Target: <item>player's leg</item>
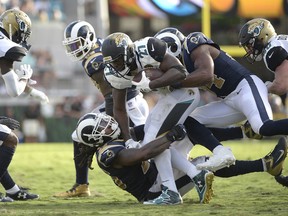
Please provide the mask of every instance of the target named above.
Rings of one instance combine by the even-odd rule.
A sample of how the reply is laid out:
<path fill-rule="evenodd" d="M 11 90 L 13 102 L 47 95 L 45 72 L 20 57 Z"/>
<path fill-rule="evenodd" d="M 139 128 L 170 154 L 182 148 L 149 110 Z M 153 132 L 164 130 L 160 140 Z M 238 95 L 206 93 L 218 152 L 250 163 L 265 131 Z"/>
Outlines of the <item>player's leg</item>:
<path fill-rule="evenodd" d="M 81 161 L 81 158 L 80 158 L 76 156 L 80 154 L 80 148 L 79 141 L 75 130 L 72 134 L 73 146 L 74 164 L 76 177 L 74 185 L 68 190 L 64 192 L 57 193 L 53 196 L 56 197 L 86 197 L 91 195 L 89 187 L 88 176 L 88 166 L 87 161 Z"/>
<path fill-rule="evenodd" d="M 18 139 L 16 135 L 6 126 L 4 125 L 0 125 L 0 132 L 1 130 L 0 137 L 0 181 L 3 187 L 5 188 L 6 192 L 6 196 L 13 200 L 26 200 L 35 199 L 39 198 L 39 195 L 29 193 L 26 191 L 19 188 L 15 183 L 8 172 L 8 168 L 12 160 L 16 148 L 18 143 Z"/>

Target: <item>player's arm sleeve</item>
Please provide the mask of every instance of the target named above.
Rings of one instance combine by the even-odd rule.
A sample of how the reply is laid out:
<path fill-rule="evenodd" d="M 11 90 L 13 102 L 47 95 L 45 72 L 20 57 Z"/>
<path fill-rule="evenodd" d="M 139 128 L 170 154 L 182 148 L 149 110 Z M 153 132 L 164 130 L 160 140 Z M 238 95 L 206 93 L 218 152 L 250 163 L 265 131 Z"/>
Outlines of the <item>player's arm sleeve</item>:
<path fill-rule="evenodd" d="M 280 47 L 273 47 L 267 52 L 266 57 L 267 66 L 271 71 L 275 71 L 278 66 L 282 64 L 282 62 L 286 59 L 288 59 L 288 54 L 286 50 L 284 48 Z"/>
<path fill-rule="evenodd" d="M 3 75 L 2 76 L 5 83 L 6 90 L 9 96 L 14 97 L 16 97 L 23 93 L 25 89 L 27 84 L 27 80 L 19 80 L 19 78 L 15 72 L 13 71 L 15 70 L 12 70 L 7 73 Z"/>

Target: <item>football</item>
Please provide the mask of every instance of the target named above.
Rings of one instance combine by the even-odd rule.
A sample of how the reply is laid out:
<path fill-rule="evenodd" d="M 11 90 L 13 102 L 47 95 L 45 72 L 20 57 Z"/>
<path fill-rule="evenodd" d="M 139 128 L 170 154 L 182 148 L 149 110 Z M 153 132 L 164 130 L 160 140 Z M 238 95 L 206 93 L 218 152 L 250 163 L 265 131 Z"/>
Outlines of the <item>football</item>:
<path fill-rule="evenodd" d="M 146 77 L 150 79 L 151 81 L 156 79 L 160 77 L 164 74 L 160 69 L 156 68 L 149 68 L 148 70 L 148 68 L 144 70 Z M 137 82 L 141 82 L 140 81 L 142 77 L 142 72 L 139 72 L 138 74 L 134 76 L 133 81 Z"/>

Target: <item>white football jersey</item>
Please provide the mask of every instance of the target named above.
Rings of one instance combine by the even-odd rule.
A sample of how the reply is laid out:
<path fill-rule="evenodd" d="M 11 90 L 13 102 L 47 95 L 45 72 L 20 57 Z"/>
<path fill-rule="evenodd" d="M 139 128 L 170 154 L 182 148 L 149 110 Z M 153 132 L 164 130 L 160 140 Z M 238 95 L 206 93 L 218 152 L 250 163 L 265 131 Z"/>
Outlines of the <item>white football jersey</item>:
<path fill-rule="evenodd" d="M 276 36 L 271 38 L 268 44 L 264 50 L 263 54 L 264 62 L 267 68 L 268 69 L 272 72 L 274 73 L 275 72 L 275 68 L 273 66 L 273 61 L 275 62 L 279 61 L 279 58 L 283 60 L 284 62 L 285 55 L 282 59 L 279 55 L 279 52 L 277 52 L 281 49 L 284 49 L 288 54 L 288 35 L 278 35 Z M 283 54 L 283 50 L 281 53 Z"/>
<path fill-rule="evenodd" d="M 8 38 L 0 31 L 0 58 L 5 56 L 8 50 L 9 50 L 13 47 L 21 47 L 20 45 L 14 42 Z"/>

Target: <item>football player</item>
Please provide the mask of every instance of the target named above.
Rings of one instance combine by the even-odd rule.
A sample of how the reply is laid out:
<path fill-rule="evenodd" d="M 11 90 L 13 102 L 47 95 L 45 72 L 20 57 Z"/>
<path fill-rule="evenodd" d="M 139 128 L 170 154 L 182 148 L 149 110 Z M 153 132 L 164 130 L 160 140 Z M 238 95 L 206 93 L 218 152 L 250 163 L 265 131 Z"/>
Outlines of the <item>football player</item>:
<path fill-rule="evenodd" d="M 112 116 L 113 116 L 113 109 L 112 88 L 106 81 L 104 78 L 104 64 L 102 64 L 103 58 L 101 51 L 102 43 L 102 39 L 97 38 L 95 31 L 91 24 L 85 21 L 77 20 L 68 24 L 64 31 L 64 38 L 63 43 L 67 56 L 71 58 L 72 61 L 77 61 L 81 62 L 86 75 L 91 78 L 92 81 L 105 98 L 105 102 L 94 110 L 93 112 L 104 112 Z M 79 138 L 78 140 L 75 130 L 72 134 L 74 153 L 74 160 L 76 175 L 76 182 L 70 190 L 55 194 L 56 197 L 79 197 L 90 196 L 90 191 L 88 185 L 88 165 L 84 161 L 81 167 L 75 157 L 79 152 Z M 127 98 L 125 101 L 125 105 L 128 111 L 129 118 L 133 126 L 134 125 L 143 125 L 145 122 L 149 112 L 148 104 L 140 91 L 134 88 L 129 88 L 127 92 Z"/>
<path fill-rule="evenodd" d="M 23 57 L 27 55 L 30 46 L 27 42 L 31 34 L 31 20 L 23 11 L 16 9 L 11 9 L 3 12 L 0 17 L 0 66 L 2 77 L 3 78 L 8 95 L 15 98 L 24 92 L 44 103 L 48 103 L 49 100 L 46 94 L 30 86 L 36 82 L 31 79 L 33 71 L 29 65 L 21 65 L 19 70 L 13 70 L 13 63 L 17 61 L 21 61 Z M 0 124 L 0 129 L 1 133 L 0 140 L 0 181 L 6 191 L 6 196 L 12 199 L 3 198 L 0 200 L 5 201 L 37 199 L 39 196 L 35 194 L 31 194 L 24 190 L 18 187 L 12 179 L 7 170 L 14 154 L 14 152 L 18 143 L 18 138 L 11 130 L 11 125 Z"/>
<path fill-rule="evenodd" d="M 168 148 L 172 148 L 172 160 L 173 166 L 178 167 L 176 158 L 179 157 L 179 152 L 173 148 L 171 142 L 175 140 L 179 140 L 183 139 L 186 133 L 180 125 L 174 126 L 170 132 L 160 138 L 154 140 L 140 148 L 126 148 L 125 141 L 119 137 L 120 129 L 115 119 L 105 114 L 99 113 L 89 113 L 80 118 L 77 125 L 76 132 L 83 146 L 81 151 L 78 157 L 86 161 L 88 157 L 91 165 L 95 151 L 98 166 L 107 174 L 110 175 L 115 184 L 120 188 L 125 190 L 135 197 L 138 201 L 146 203 L 153 198 L 158 197 L 161 193 L 161 187 L 167 192 L 166 197 L 171 196 L 173 200 L 178 198 L 164 186 L 161 186 L 160 176 L 153 160 L 148 160 Z M 253 161 L 241 161 L 237 160 L 235 164 L 221 169 L 215 172 L 215 175 L 221 177 L 229 177 L 256 172 L 261 172 L 266 171 L 272 175 L 276 175 L 282 171 L 284 161 L 287 154 L 287 140 L 282 136 L 273 151 L 263 158 Z M 176 168 L 173 172 L 177 187 L 182 197 L 194 187 L 194 182 L 192 182 L 190 177 Z M 192 160 L 190 158 L 189 162 L 194 164 L 201 163 L 209 158 L 206 156 L 201 156 Z M 279 155 L 278 153 L 283 151 L 283 155 L 276 164 L 265 162 L 268 161 L 276 161 Z M 204 202 L 209 202 L 211 198 L 211 188 L 203 188 L 203 190 L 209 190 L 209 196 Z M 137 133 L 136 140 L 142 140 L 144 136 Z M 172 204 L 169 200 L 164 200 L 161 204 L 167 205 Z"/>
<path fill-rule="evenodd" d="M 89 113 L 80 118 L 76 128 L 77 134 L 82 143 L 88 147 L 83 147 L 81 154 L 77 157 L 84 158 L 90 158 L 91 164 L 95 151 L 97 160 L 99 166 L 106 174 L 110 175 L 115 184 L 119 187 L 125 190 L 131 194 L 140 202 L 147 204 L 155 204 L 150 201 L 158 197 L 161 193 L 161 187 L 165 197 L 160 204 L 165 205 L 176 204 L 180 204 L 178 194 L 170 190 L 164 185 L 161 182 L 159 174 L 154 163 L 147 160 L 155 157 L 162 152 L 169 148 L 175 149 L 171 144 L 175 141 L 181 141 L 186 135 L 185 127 L 181 125 L 177 125 L 158 138 L 149 142 L 140 148 L 128 148 L 124 140 L 119 137 L 120 133 L 120 129 L 116 120 L 108 115 L 100 113 Z M 208 203 L 212 195 L 212 185 L 199 184 L 203 182 L 202 177 L 198 175 L 191 181 L 191 177 L 185 176 L 188 180 L 180 193 L 184 193 L 195 184 L 197 189 L 201 189 L 200 203 Z M 175 177 L 180 182 L 179 178 L 185 175 L 175 172 Z M 176 169 L 179 164 L 173 164 Z M 178 157 L 176 150 L 176 154 L 173 158 Z"/>
<path fill-rule="evenodd" d="M 288 91 L 288 72 L 287 74 L 288 62 L 287 58 L 288 56 L 288 35 L 283 34 L 277 35 L 277 34 L 272 24 L 266 19 L 260 18 L 256 18 L 249 21 L 243 25 L 239 33 L 239 45 L 245 48 L 246 54 L 245 56 L 248 62 L 252 63 L 255 61 L 259 61 L 263 60 L 266 66 L 274 75 L 274 79 L 272 82 L 268 81 L 265 82 L 269 93 L 276 94 L 280 96 L 286 95 Z M 288 186 L 287 182 L 288 177 L 280 176 L 276 177 L 276 179 L 281 185 Z"/>
<path fill-rule="evenodd" d="M 190 88 L 173 90 L 169 88 L 170 84 L 186 78 L 187 71 L 178 59 L 166 52 L 166 44 L 160 40 L 152 37 L 148 37 L 138 40 L 133 43 L 128 35 L 118 32 L 110 35 L 104 40 L 102 48 L 103 60 L 107 69 L 104 73 L 107 80 L 113 88 L 114 112 L 114 116 L 120 126 L 124 140 L 126 141 L 126 145 L 134 147 L 135 143 L 131 138 L 124 100 L 126 93 L 126 89 L 134 86 L 145 91 L 153 90 L 157 90 L 160 97 L 150 113 L 145 124 L 144 130 L 145 134 L 141 144 L 144 145 L 164 133 L 175 125 L 184 122 L 187 117 L 198 105 L 200 98 L 198 88 Z M 178 200 L 174 199 L 170 200 L 171 204 L 177 204 L 183 201 L 178 191 L 174 180 L 171 162 L 171 150 L 168 149 L 153 158 L 162 180 L 162 183 L 174 197 L 178 197 Z M 209 188 L 213 174 L 208 171 L 199 171 L 193 164 L 187 163 L 186 157 L 178 157 L 178 164 L 182 164 L 181 169 L 192 179 L 201 179 L 201 184 Z M 160 196 L 147 202 L 151 204 L 161 204 L 165 202 L 167 191 L 165 188 Z M 159 70 L 163 72 L 162 76 L 152 80 L 147 79 L 145 71 L 153 74 L 153 72 Z M 230 160 L 226 160 L 228 166 L 235 162 L 235 158 L 230 150 L 231 155 Z M 204 191 L 197 190 L 200 196 L 203 197 L 202 193 L 204 192 L 204 197 L 210 195 Z M 189 146 L 189 140 L 184 140 Z M 139 78 L 140 73 L 141 79 L 136 80 L 135 77 Z M 113 68 L 109 72 L 108 68 Z"/>
<path fill-rule="evenodd" d="M 216 94 L 219 100 L 197 108 L 192 112 L 191 116 L 202 124 L 211 127 L 218 127 L 230 125 L 240 122 L 247 119 L 251 125 L 252 129 L 258 134 L 265 136 L 282 135 L 288 135 L 288 119 L 273 121 L 273 115 L 271 107 L 268 100 L 268 94 L 266 86 L 261 79 L 254 75 L 221 49 L 217 44 L 200 32 L 195 32 L 188 35 L 180 46 L 182 47 L 182 58 L 189 74 L 186 79 L 173 85 L 176 88 L 196 87 L 196 86 L 205 88 Z M 216 170 L 222 167 L 222 157 L 218 156 L 222 154 L 216 154 L 219 150 L 219 145 L 210 144 L 207 148 L 213 151 L 214 155 L 209 160 L 202 164 L 198 164 L 196 168 L 205 169 Z M 175 36 L 174 32 L 167 32 L 170 34 Z"/>

